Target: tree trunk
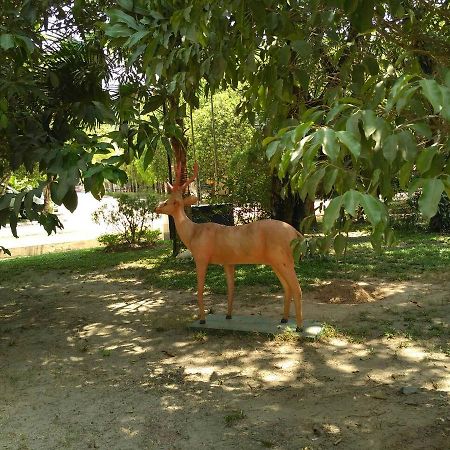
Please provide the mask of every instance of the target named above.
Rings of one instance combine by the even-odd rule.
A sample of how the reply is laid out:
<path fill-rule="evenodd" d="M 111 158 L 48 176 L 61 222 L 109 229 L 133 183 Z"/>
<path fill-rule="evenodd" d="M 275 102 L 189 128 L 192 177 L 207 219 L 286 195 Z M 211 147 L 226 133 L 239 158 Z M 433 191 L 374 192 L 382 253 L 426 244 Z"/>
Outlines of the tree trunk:
<path fill-rule="evenodd" d="M 283 180 L 283 184 L 279 179 L 275 173 L 272 177 L 272 183 L 271 214 L 273 219 L 280 220 L 288 223 L 298 230 L 301 222 L 307 216 L 306 206 L 305 202 L 303 202 L 298 194 L 293 194 L 289 186 L 286 189 L 286 195 L 282 196 L 282 189 L 287 183 L 287 179 Z"/>
<path fill-rule="evenodd" d="M 181 168 L 181 174 L 179 182 L 182 184 L 187 180 L 187 154 L 188 140 L 184 133 L 184 117 L 177 114 L 179 102 L 179 96 L 173 96 L 168 98 L 168 109 L 167 114 L 175 116 L 175 122 L 181 133 L 181 138 L 173 136 L 169 138 L 174 158 L 174 163 L 175 171 L 180 164 Z M 175 231 L 174 222 L 169 222 L 169 228 L 172 227 L 171 235 L 171 239 L 173 239 L 173 256 L 175 256 L 179 253 L 181 246 L 181 241 Z M 187 214 L 190 218 L 192 214 L 190 206 L 187 210 Z M 170 158 L 169 161 L 169 171 L 171 170 L 170 165 Z"/>
<path fill-rule="evenodd" d="M 47 175 L 46 185 L 43 187 L 44 205 L 44 211 L 47 213 L 52 213 L 53 211 L 53 204 L 51 198 L 51 183 L 53 182 L 54 178 L 53 176 L 49 175 Z"/>

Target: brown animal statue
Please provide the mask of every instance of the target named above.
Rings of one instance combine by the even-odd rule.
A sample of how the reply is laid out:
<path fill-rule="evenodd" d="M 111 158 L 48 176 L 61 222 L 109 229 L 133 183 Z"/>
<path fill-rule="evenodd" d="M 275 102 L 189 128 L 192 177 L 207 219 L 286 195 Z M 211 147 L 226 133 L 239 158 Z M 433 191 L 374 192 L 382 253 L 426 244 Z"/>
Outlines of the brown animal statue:
<path fill-rule="evenodd" d="M 175 182 L 173 186 L 168 183 L 170 194 L 167 200 L 159 204 L 155 210 L 156 212 L 171 215 L 174 219 L 177 231 L 181 239 L 192 254 L 196 264 L 198 296 L 199 317 L 201 325 L 205 323 L 205 311 L 203 297 L 205 280 L 208 264 L 215 264 L 223 265 L 227 281 L 228 297 L 227 319 L 232 319 L 232 314 L 234 291 L 234 273 L 236 264 L 263 264 L 270 265 L 279 279 L 284 290 L 284 309 L 281 323 L 286 323 L 289 317 L 291 300 L 294 299 L 297 328 L 299 332 L 302 325 L 302 292 L 294 268 L 294 261 L 290 243 L 301 234 L 287 223 L 275 220 L 263 220 L 248 224 L 237 226 L 227 226 L 214 223 L 205 223 L 199 224 L 192 222 L 186 214 L 184 207 L 197 203 L 197 198 L 193 196 L 183 197 L 183 192 L 196 177 L 198 172 L 198 166 L 195 162 L 193 176 L 181 185 L 181 166 L 178 165 Z"/>

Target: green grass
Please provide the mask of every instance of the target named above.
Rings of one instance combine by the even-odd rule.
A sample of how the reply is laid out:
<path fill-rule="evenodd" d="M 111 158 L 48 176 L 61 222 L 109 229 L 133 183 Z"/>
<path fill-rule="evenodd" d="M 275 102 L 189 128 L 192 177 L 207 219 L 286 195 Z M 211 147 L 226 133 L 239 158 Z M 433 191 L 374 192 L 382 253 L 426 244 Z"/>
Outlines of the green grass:
<path fill-rule="evenodd" d="M 242 410 L 238 411 L 234 411 L 224 417 L 225 422 L 226 426 L 230 427 L 237 423 L 238 422 L 246 418 L 246 415 L 244 414 Z"/>
<path fill-rule="evenodd" d="M 366 315 L 360 314 L 359 320 L 355 322 L 352 327 L 343 327 L 336 322 L 333 322 L 324 324 L 324 329 L 320 337 L 323 340 L 339 337 L 344 338 L 351 342 L 360 343 L 370 339 L 383 338 L 387 339 L 402 338 L 406 340 L 402 345 L 405 346 L 408 341 L 427 341 L 435 346 L 435 348 L 447 354 L 450 350 L 450 328 L 447 321 L 441 317 L 448 317 L 448 308 L 434 308 L 420 309 L 416 307 L 412 307 L 409 309 L 403 309 L 401 314 L 395 310 L 385 312 L 384 317 L 373 317 Z"/>
<path fill-rule="evenodd" d="M 152 249 L 107 253 L 101 249 L 78 250 L 28 257 L 0 259 L 0 281 L 24 276 L 29 271 L 38 272 L 55 271 L 59 273 L 69 272 L 86 273 L 97 271 L 110 271 L 112 276 L 121 278 L 138 277 L 156 288 L 183 290 L 196 287 L 195 263 L 191 260 L 178 260 L 170 256 L 170 243 L 162 242 Z M 426 272 L 436 272 L 450 268 L 450 236 L 442 236 L 434 234 L 417 233 L 398 235 L 398 245 L 387 250 L 381 256 L 374 253 L 367 238 L 353 238 L 345 262 L 338 262 L 334 256 L 305 258 L 296 269 L 303 287 L 307 289 L 312 284 L 320 280 L 339 278 L 357 280 L 366 277 L 388 280 L 408 280 Z M 245 265 L 236 267 L 236 286 L 263 286 L 270 291 L 279 291 L 279 282 L 270 267 L 258 265 Z M 226 284 L 222 266 L 209 266 L 205 288 L 216 293 L 226 293 Z"/>

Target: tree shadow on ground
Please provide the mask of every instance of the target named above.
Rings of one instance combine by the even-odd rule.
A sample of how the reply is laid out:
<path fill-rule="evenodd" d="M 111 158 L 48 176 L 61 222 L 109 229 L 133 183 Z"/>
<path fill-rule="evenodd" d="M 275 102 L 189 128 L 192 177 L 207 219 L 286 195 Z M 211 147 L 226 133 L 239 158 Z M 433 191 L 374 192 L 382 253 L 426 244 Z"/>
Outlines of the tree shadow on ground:
<path fill-rule="evenodd" d="M 264 336 L 190 332 L 185 327 L 196 315 L 195 294 L 150 288 L 127 271 L 114 275 L 65 273 L 32 275 L 26 284 L 6 283 L 0 290 L 0 365 L 3 381 L 0 385 L 0 443 L 5 448 L 149 448 L 153 449 L 232 448 L 337 448 L 445 448 L 448 441 L 450 422 L 448 415 L 448 359 L 416 342 L 401 347 L 400 341 L 383 337 L 353 343 L 337 338 L 328 343 L 273 340 Z M 243 313 L 272 307 L 274 321 L 281 310 L 281 301 L 272 295 L 256 301 L 253 294 L 252 301 L 242 300 Z M 316 309 L 307 302 L 304 309 L 325 315 L 345 309 L 341 323 L 365 310 L 344 305 L 323 305 Z M 401 297 L 383 306 L 404 308 L 405 298 Z M 218 305 L 223 308 L 225 298 L 218 295 Z M 376 315 L 376 307 L 372 305 L 369 313 Z"/>

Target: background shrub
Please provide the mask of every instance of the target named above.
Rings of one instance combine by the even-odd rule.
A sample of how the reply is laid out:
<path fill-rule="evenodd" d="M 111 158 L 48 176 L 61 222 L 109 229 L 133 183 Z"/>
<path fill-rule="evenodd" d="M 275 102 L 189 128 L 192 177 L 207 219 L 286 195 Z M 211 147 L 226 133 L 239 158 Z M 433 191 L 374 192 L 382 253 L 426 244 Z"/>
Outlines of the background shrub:
<path fill-rule="evenodd" d="M 155 194 L 150 194 L 143 198 L 123 194 L 117 197 L 117 204 L 113 205 L 104 205 L 93 213 L 93 221 L 98 224 L 104 223 L 118 230 L 116 234 L 107 234 L 100 236 L 98 240 L 108 248 L 128 246 L 132 247 L 141 246 L 154 245 L 159 236 L 159 230 L 151 230 L 151 222 L 158 216 L 154 211 L 157 204 L 157 200 Z"/>

